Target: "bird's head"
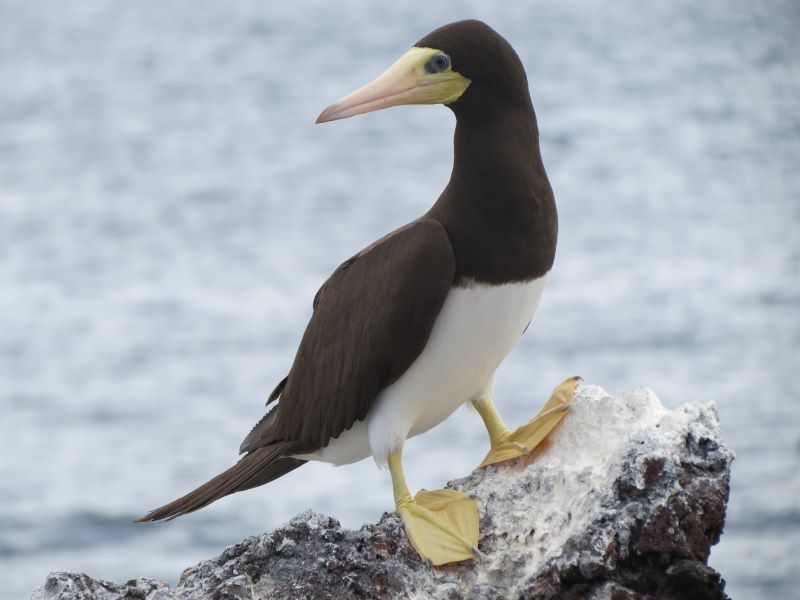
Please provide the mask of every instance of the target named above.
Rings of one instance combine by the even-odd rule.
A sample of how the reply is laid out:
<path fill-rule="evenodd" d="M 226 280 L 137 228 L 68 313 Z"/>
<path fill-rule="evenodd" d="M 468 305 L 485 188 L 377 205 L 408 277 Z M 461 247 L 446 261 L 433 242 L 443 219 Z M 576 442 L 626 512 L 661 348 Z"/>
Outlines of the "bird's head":
<path fill-rule="evenodd" d="M 508 42 L 486 24 L 475 20 L 466 20 L 445 25 L 426 35 L 375 80 L 337 101 L 322 112 L 316 122 L 321 123 L 345 118 L 394 106 L 408 104 L 445 104 L 455 109 L 471 96 L 477 97 L 492 89 L 492 94 L 513 99 L 517 96 L 528 98 L 526 77 L 520 60 Z"/>

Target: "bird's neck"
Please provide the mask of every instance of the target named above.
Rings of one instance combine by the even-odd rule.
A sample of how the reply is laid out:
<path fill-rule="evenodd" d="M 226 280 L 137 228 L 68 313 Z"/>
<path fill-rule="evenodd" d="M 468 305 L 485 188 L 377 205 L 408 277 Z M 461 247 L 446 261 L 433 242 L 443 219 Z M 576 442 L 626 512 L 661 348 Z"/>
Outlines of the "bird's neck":
<path fill-rule="evenodd" d="M 426 216 L 440 220 L 447 230 L 455 249 L 457 266 L 456 284 L 465 284 L 473 281 L 495 284 L 535 279 L 549 271 L 554 259 L 557 231 L 557 218 L 554 198 L 540 155 L 538 130 L 533 109 L 529 102 L 525 105 L 497 110 L 496 105 L 486 111 L 456 111 L 457 122 L 454 140 L 454 164 L 450 181 L 438 200 Z"/>

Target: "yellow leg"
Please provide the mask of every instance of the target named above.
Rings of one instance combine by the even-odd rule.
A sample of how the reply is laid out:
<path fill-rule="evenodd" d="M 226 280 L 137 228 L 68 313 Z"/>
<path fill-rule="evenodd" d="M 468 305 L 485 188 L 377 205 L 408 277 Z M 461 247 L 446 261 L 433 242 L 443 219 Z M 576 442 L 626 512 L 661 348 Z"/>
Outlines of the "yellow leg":
<path fill-rule="evenodd" d="M 397 510 L 402 519 L 411 544 L 423 558 L 430 560 L 435 566 L 474 558 L 477 551 L 479 528 L 479 522 L 476 502 L 464 493 L 447 489 L 431 491 L 421 490 L 412 499 L 403 474 L 400 450 L 389 455 L 388 462 Z"/>
<path fill-rule="evenodd" d="M 490 438 L 491 448 L 481 463 L 481 467 L 526 455 L 538 445 L 553 429 L 567 412 L 575 389 L 580 381 L 580 377 L 571 377 L 555 388 L 550 398 L 540 412 L 530 421 L 513 432 L 509 432 L 498 412 L 489 398 L 475 400 L 473 404 L 485 423 Z"/>

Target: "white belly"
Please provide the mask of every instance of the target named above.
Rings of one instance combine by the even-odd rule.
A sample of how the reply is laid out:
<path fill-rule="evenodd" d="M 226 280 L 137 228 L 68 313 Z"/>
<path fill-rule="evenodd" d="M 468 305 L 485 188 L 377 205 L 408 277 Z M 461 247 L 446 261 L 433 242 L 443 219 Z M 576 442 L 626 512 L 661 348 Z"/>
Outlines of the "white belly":
<path fill-rule="evenodd" d="M 351 463 L 372 455 L 378 464 L 384 464 L 388 454 L 402 447 L 405 439 L 424 432 L 442 422 L 463 403 L 491 392 L 494 373 L 519 339 L 535 312 L 547 279 L 546 275 L 533 281 L 496 286 L 476 285 L 451 289 L 447 297 L 424 350 L 408 370 L 394 383 L 380 393 L 366 419 L 358 423 L 315 453 L 297 457 L 340 465 Z"/>

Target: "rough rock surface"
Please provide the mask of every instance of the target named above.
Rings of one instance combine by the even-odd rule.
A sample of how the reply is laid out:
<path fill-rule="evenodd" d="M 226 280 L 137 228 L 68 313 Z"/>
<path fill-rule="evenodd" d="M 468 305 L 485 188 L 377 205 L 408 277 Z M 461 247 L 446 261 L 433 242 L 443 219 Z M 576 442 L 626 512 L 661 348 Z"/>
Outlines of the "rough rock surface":
<path fill-rule="evenodd" d="M 124 599 L 156 600 L 200 598 L 228 599 L 419 598 L 452 599 L 589 599 L 626 600 L 665 599 L 709 600 L 726 598 L 722 577 L 706 565 L 711 546 L 719 540 L 724 524 L 732 453 L 722 442 L 715 406 L 692 403 L 667 412 L 653 392 L 643 388 L 615 398 L 596 386 L 580 385 L 572 408 L 559 427 L 532 456 L 481 470 L 448 485 L 478 497 L 481 520 L 480 558 L 438 569 L 424 563 L 406 541 L 401 520 L 393 513 L 356 531 L 343 529 L 335 519 L 310 512 L 298 515 L 287 525 L 227 548 L 221 555 L 188 568 L 173 591 L 161 580 L 139 579 L 117 584 L 93 579 L 84 574 L 52 573 L 32 599 Z"/>

